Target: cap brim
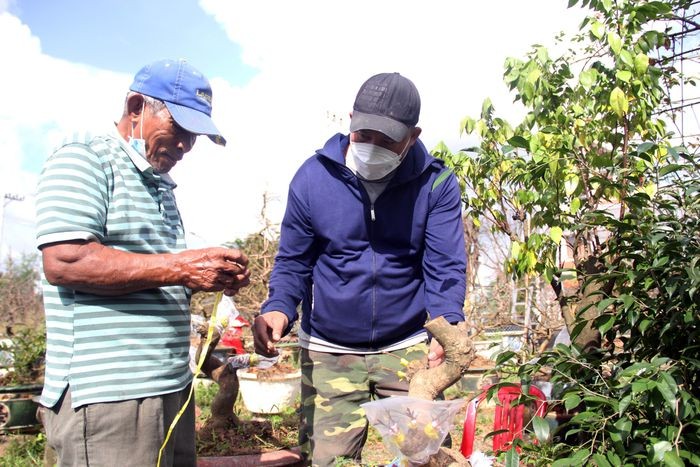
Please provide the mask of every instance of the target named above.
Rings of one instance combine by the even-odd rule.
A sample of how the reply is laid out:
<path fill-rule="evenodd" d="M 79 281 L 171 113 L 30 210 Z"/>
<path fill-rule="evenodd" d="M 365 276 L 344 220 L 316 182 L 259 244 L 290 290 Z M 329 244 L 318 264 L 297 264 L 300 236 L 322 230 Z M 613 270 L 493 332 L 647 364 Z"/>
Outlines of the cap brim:
<path fill-rule="evenodd" d="M 165 101 L 166 106 L 171 114 L 172 117 L 178 125 L 189 132 L 200 135 L 206 135 L 215 143 L 224 146 L 226 145 L 226 141 L 218 130 L 209 116 L 202 112 L 180 105 Z"/>
<path fill-rule="evenodd" d="M 401 141 L 405 139 L 409 131 L 408 126 L 396 120 L 387 117 L 359 112 L 360 111 L 353 111 L 350 124 L 350 132 L 362 130 L 373 130 L 378 131 L 386 135 L 395 141 Z"/>

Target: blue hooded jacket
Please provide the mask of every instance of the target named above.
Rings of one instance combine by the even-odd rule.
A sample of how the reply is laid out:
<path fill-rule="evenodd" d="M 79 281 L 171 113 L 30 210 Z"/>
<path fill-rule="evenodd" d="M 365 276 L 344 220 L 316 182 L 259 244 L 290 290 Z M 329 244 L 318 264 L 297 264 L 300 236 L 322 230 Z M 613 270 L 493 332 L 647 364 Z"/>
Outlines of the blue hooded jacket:
<path fill-rule="evenodd" d="M 281 228 L 280 244 L 270 281 L 269 296 L 260 312 L 280 311 L 286 314 L 291 325 L 297 317 L 297 306 L 302 303 L 301 327 L 309 335 L 347 347 L 371 350 L 387 346 L 422 332 L 427 319 L 443 316 L 452 324 L 464 320 L 466 258 L 462 219 L 460 190 L 455 176 L 445 168 L 443 162 L 432 157 L 419 140 L 412 147 L 384 191 L 372 205 L 363 184 L 345 164 L 345 155 L 349 142 L 348 136 L 336 134 L 300 167 L 290 185 L 286 209 Z"/>

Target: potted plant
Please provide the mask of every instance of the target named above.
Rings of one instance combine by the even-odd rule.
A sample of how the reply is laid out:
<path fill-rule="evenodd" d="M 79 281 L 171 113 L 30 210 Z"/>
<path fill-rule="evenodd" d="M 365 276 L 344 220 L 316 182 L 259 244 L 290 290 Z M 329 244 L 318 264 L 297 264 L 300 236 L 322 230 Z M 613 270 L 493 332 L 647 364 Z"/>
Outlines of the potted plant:
<path fill-rule="evenodd" d="M 46 345 L 44 327 L 19 327 L 8 329 L 8 337 L 3 339 L 0 344 L 0 432 L 33 429 L 37 428 L 39 424 L 36 417 L 37 402 L 36 398 L 41 392 L 43 385 L 44 362 Z"/>
<path fill-rule="evenodd" d="M 208 397 L 196 397 L 201 420 L 197 425 L 198 449 L 198 467 L 212 467 L 228 465 L 279 466 L 301 465 L 302 459 L 299 448 L 295 445 L 296 437 L 290 442 L 291 428 L 298 426 L 298 416 L 294 408 L 301 383 L 298 364 L 294 367 L 293 352 L 285 351 L 277 363 L 253 354 L 226 354 L 222 360 L 213 351 L 220 337 L 220 332 L 215 331 L 201 369 L 216 385 Z M 269 399 L 271 395 L 270 386 L 282 374 L 291 371 L 299 374 L 291 390 L 275 391 L 278 395 L 282 394 L 284 401 L 273 403 L 274 407 L 260 405 L 250 399 L 256 391 L 263 391 L 262 395 Z M 252 375 L 256 381 L 267 385 L 265 389 L 251 388 L 246 375 Z M 194 359 L 198 362 L 204 349 L 201 338 Z M 202 399 L 209 399 L 206 417 L 201 412 Z M 206 326 L 200 326 L 198 331 L 203 337 Z M 270 365 L 268 369 L 261 368 L 261 360 Z M 230 358 L 238 359 L 239 365 L 231 364 Z M 288 383 L 290 378 L 282 378 Z"/>
<path fill-rule="evenodd" d="M 277 345 L 281 348 L 288 346 L 280 351 L 280 355 L 275 364 L 264 368 L 254 363 L 247 368 L 242 368 L 237 371 L 242 399 L 246 407 L 250 412 L 260 414 L 272 414 L 281 412 L 295 404 L 300 394 L 301 384 L 301 371 L 298 364 L 298 347 L 296 343 Z"/>

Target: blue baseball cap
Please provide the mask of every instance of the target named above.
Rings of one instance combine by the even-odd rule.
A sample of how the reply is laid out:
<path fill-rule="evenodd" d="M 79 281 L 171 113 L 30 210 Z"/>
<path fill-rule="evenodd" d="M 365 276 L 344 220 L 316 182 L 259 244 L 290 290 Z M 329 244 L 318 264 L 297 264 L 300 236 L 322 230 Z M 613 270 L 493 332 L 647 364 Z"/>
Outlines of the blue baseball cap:
<path fill-rule="evenodd" d="M 155 98 L 163 101 L 177 124 L 184 129 L 192 133 L 200 135 L 207 135 L 214 143 L 225 146 L 226 141 L 220 133 L 211 119 L 212 101 L 212 93 L 210 84 L 206 77 L 183 59 L 175 60 L 166 59 L 153 62 L 145 66 L 138 71 L 129 90 Z"/>

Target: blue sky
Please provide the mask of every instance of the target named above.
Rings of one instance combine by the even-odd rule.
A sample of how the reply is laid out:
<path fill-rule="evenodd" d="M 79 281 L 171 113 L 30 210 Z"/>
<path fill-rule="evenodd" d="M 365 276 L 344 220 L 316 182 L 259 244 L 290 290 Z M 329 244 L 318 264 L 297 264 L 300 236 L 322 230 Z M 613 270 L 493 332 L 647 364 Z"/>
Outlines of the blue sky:
<path fill-rule="evenodd" d="M 0 79 L 0 148 L 0 196 L 8 192 L 24 196 L 24 200 L 6 203 L 0 217 L 0 258 L 12 253 L 34 251 L 33 192 L 43 162 L 66 137 L 76 132 L 104 130 L 121 116 L 123 99 L 136 71 L 148 62 L 162 58 L 185 58 L 209 77 L 213 90 L 213 118 L 229 143 L 224 149 L 201 137 L 193 150 L 171 172 L 178 184 L 176 195 L 192 245 L 218 244 L 244 237 L 264 227 L 260 214 L 266 195 L 268 220 L 276 224 L 282 219 L 288 184 L 299 165 L 336 132 L 347 132 L 354 97 L 361 83 L 375 73 L 397 71 L 413 80 L 421 93 L 421 138 L 429 149 L 443 140 L 453 151 L 474 143 L 460 134 L 459 124 L 466 115 L 478 116 L 484 98 L 491 98 L 500 116 L 515 119 L 521 111 L 502 82 L 503 62 L 507 56 L 523 57 L 533 43 L 549 45 L 559 31 L 576 31 L 582 12 L 568 9 L 566 0 L 489 0 L 464 2 L 448 0 L 258 0 L 141 0 L 0 0 L 0 63 L 4 64 Z"/>
<path fill-rule="evenodd" d="M 222 77 L 234 85 L 244 85 L 255 73 L 255 69 L 241 62 L 241 47 L 227 38 L 225 29 L 192 0 L 171 1 L 165 0 L 26 0 L 15 3 L 8 11 L 17 15 L 41 41 L 43 53 L 74 62 L 125 73 L 133 73 L 139 66 L 159 57 L 190 57 L 195 65 L 207 76 L 214 75 Z"/>

